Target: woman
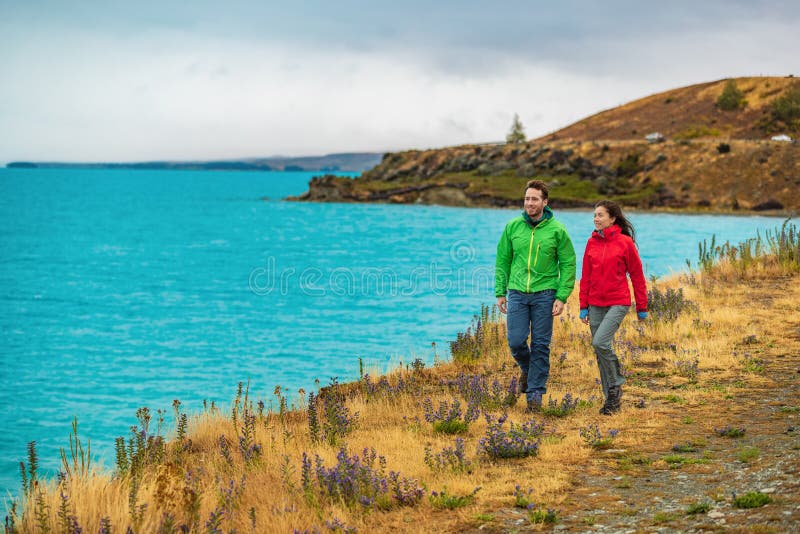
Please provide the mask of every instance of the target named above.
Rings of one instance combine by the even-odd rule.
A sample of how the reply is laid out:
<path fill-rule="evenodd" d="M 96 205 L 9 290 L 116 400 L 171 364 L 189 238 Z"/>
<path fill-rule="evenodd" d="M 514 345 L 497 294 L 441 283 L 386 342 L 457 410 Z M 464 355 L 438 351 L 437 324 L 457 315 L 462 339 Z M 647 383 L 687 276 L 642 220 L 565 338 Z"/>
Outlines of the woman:
<path fill-rule="evenodd" d="M 633 285 L 636 308 L 639 320 L 647 319 L 647 290 L 641 262 L 635 242 L 635 234 L 632 224 L 623 214 L 619 205 L 611 201 L 604 200 L 597 203 L 594 212 L 595 229 L 588 241 L 584 254 L 579 296 L 580 300 L 580 319 L 591 327 L 592 345 L 597 358 L 605 402 L 599 413 L 607 415 L 617 412 L 621 409 L 621 387 L 625 380 L 621 373 L 619 360 L 613 349 L 613 338 L 631 305 L 631 297 L 626 274 L 629 275 Z"/>

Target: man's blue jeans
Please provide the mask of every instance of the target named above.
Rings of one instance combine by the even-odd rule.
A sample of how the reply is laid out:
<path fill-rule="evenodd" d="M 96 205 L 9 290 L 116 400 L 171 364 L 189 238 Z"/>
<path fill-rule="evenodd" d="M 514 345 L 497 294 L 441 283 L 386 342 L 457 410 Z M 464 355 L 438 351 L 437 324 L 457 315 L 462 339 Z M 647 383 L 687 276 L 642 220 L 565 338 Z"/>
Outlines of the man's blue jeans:
<path fill-rule="evenodd" d="M 545 290 L 532 293 L 526 293 L 509 289 L 507 299 L 507 320 L 508 340 L 511 353 L 522 371 L 527 372 L 528 378 L 526 394 L 528 400 L 532 400 L 535 395 L 542 396 L 546 391 L 546 384 L 549 374 L 549 366 L 550 343 L 552 337 L 553 321 L 552 310 L 555 299 L 556 290 Z M 529 335 L 531 340 L 529 347 L 528 342 Z"/>

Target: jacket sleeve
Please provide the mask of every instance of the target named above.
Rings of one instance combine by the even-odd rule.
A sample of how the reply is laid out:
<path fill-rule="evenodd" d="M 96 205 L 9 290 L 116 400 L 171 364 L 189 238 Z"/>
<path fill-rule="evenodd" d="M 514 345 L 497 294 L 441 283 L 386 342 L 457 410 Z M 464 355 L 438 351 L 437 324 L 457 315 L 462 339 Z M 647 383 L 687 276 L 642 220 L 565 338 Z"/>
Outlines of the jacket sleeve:
<path fill-rule="evenodd" d="M 505 227 L 497 246 L 497 250 L 495 272 L 495 296 L 498 297 L 506 296 L 509 281 L 513 251 L 510 239 L 508 235 L 508 226 Z"/>
<path fill-rule="evenodd" d="M 565 228 L 560 232 L 558 247 L 559 277 L 559 285 L 555 298 L 565 303 L 574 289 L 576 274 L 576 256 L 572 242 Z"/>
<path fill-rule="evenodd" d="M 591 275 L 591 262 L 589 258 L 589 248 L 591 241 L 591 237 L 586 246 L 582 262 L 582 275 L 580 281 L 579 295 L 580 309 L 588 309 L 588 297 Z"/>
<path fill-rule="evenodd" d="M 648 306 L 646 280 L 643 271 L 642 263 L 633 240 L 629 240 L 628 243 L 626 263 L 627 261 L 627 267 L 633 287 L 636 308 L 637 312 L 643 311 L 647 311 Z"/>

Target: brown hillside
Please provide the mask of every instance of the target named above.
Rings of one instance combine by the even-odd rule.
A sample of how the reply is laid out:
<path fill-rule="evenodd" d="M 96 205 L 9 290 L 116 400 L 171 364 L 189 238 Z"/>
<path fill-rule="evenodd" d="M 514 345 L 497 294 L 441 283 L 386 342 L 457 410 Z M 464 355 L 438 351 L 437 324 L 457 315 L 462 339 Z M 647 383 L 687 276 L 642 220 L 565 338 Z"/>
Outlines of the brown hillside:
<path fill-rule="evenodd" d="M 730 139 L 765 139 L 777 133 L 787 133 L 796 139 L 800 133 L 800 120 L 789 124 L 773 117 L 773 103 L 791 88 L 800 89 L 800 81 L 792 77 L 753 77 L 732 79 L 747 101 L 740 109 L 726 111 L 719 108 L 717 102 L 728 80 L 720 80 L 671 90 L 646 97 L 612 109 L 601 112 L 541 138 L 539 140 L 631 140 L 642 139 L 647 133 L 658 132 L 669 138 L 716 137 Z"/>
<path fill-rule="evenodd" d="M 385 154 L 380 164 L 355 179 L 330 176 L 313 178 L 308 192 L 295 200 L 346 202 L 420 203 L 465 206 L 519 206 L 524 183 L 535 176 L 549 183 L 551 204 L 555 207 L 588 207 L 604 198 L 642 209 L 660 208 L 722 211 L 741 210 L 776 210 L 788 213 L 800 210 L 800 146 L 797 142 L 773 141 L 771 136 L 780 133 L 800 138 L 800 80 L 789 78 L 742 78 L 712 82 L 664 92 L 600 113 L 540 139 L 518 144 L 471 145 Z M 736 94 L 732 105 L 717 105 L 723 92 Z M 663 142 L 648 143 L 644 137 L 653 131 L 662 134 Z"/>
<path fill-rule="evenodd" d="M 388 154 L 378 166 L 355 179 L 332 176 L 317 177 L 311 181 L 309 191 L 297 199 L 310 201 L 416 203 L 462 206 L 518 207 L 525 182 L 535 176 L 550 184 L 550 202 L 555 207 L 589 207 L 602 198 L 611 198 L 626 205 L 642 209 L 663 208 L 721 211 L 739 210 L 777 210 L 788 212 L 800 210 L 800 146 L 796 143 L 762 141 L 697 139 L 652 144 L 642 141 L 578 141 L 531 142 L 521 145 L 465 146 Z"/>

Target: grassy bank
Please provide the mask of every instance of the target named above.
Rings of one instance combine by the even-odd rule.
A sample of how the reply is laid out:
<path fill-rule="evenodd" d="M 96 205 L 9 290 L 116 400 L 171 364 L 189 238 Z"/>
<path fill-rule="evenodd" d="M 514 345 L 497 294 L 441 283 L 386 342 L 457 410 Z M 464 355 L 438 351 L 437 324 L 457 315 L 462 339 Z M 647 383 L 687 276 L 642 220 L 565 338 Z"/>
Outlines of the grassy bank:
<path fill-rule="evenodd" d="M 137 413 L 139 424 L 118 441 L 115 471 L 102 473 L 92 467 L 83 437 L 77 435 L 64 449 L 62 474 L 57 481 L 38 479 L 35 445 L 22 466 L 22 496 L 6 520 L 6 532 L 278 532 L 467 531 L 484 526 L 484 531 L 510 531 L 499 510 L 518 511 L 518 530 L 546 528 L 579 515 L 586 526 L 594 520 L 582 511 L 582 494 L 585 477 L 609 461 L 620 474 L 642 469 L 661 471 L 703 469 L 717 461 L 703 440 L 736 439 L 749 431 L 729 419 L 728 408 L 737 408 L 749 389 L 765 385 L 771 356 L 788 324 L 797 324 L 800 271 L 800 237 L 794 224 L 740 245 L 702 243 L 694 270 L 682 276 L 650 283 L 651 319 L 639 324 L 628 316 L 616 340 L 626 375 L 622 412 L 609 418 L 597 414 L 602 401 L 588 329 L 578 321 L 575 295 L 554 327 L 549 388 L 543 413 L 525 414 L 525 402 L 515 394 L 517 372 L 506 346 L 503 320 L 486 308 L 452 344 L 453 360 L 426 367 L 421 360 L 381 377 L 364 376 L 355 383 L 329 385 L 305 396 L 300 409 L 288 409 L 285 393 L 276 387 L 274 399 L 251 399 L 246 383 L 239 386 L 229 412 L 210 406 L 201 414 L 187 416 L 177 401 L 172 408 L 179 426 L 165 434 L 159 421 L 163 414 L 142 408 Z M 694 506 L 691 516 L 717 506 L 762 505 L 769 496 L 735 496 L 723 489 Z M 757 285 L 770 295 L 769 303 L 751 297 Z M 653 525 L 676 520 L 666 512 L 652 516 Z M 753 461 L 759 453 L 742 449 L 743 462 Z M 616 504 L 599 500 L 594 506 L 610 510 Z"/>

